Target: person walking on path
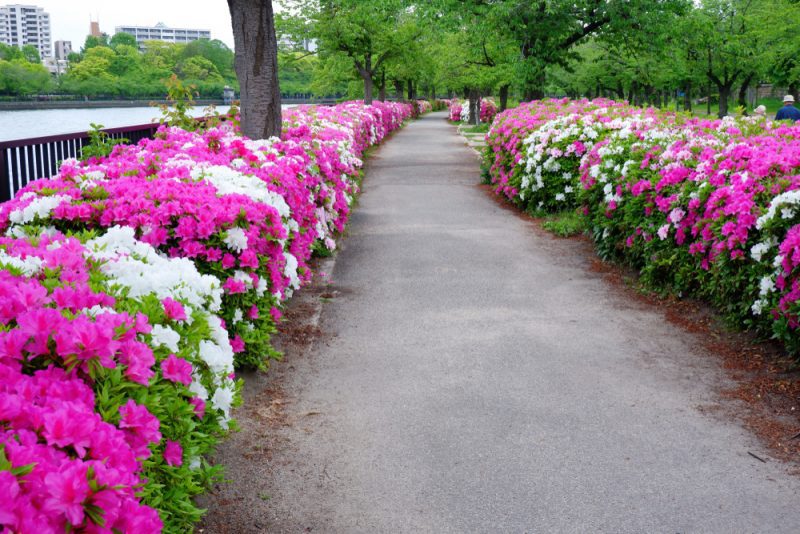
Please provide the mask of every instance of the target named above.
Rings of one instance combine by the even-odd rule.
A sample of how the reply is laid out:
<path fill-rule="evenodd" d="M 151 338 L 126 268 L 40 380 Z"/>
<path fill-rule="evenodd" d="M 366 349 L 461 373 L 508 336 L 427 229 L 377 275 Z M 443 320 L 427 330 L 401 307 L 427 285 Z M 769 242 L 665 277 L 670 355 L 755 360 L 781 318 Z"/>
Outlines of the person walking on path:
<path fill-rule="evenodd" d="M 776 115 L 775 120 L 783 120 L 790 119 L 795 122 L 800 120 L 800 110 L 793 106 L 795 101 L 793 95 L 786 95 L 783 100 L 784 106 L 780 109 L 778 111 Z"/>

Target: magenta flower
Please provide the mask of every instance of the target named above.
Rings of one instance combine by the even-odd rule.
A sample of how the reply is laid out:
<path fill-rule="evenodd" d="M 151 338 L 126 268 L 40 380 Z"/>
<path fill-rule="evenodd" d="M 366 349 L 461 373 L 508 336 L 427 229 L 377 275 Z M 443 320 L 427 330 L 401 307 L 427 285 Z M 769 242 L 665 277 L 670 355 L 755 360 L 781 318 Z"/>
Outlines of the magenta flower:
<path fill-rule="evenodd" d="M 14 513 L 20 491 L 20 487 L 16 477 L 7 471 L 0 471 L 0 525 L 13 525 L 15 521 L 15 515 Z"/>
<path fill-rule="evenodd" d="M 83 503 L 89 495 L 90 489 L 87 477 L 87 466 L 80 462 L 66 463 L 57 471 L 47 473 L 44 477 L 44 483 L 49 495 L 45 501 L 45 507 L 48 511 L 63 514 L 71 525 L 80 526 L 84 519 L 84 512 Z"/>
<path fill-rule="evenodd" d="M 154 443 L 160 441 L 162 435 L 159 431 L 160 423 L 158 419 L 150 413 L 145 406 L 137 404 L 130 398 L 126 404 L 120 407 L 119 411 L 122 416 L 119 425 L 120 428 L 126 429 L 135 434 L 137 438 L 147 443 Z"/>
<path fill-rule="evenodd" d="M 183 462 L 183 450 L 179 442 L 175 441 L 167 440 L 163 456 L 167 464 L 171 466 L 180 466 Z"/>
<path fill-rule="evenodd" d="M 193 405 L 195 413 L 199 419 L 204 419 L 206 404 L 204 400 L 198 397 L 193 397 L 188 401 Z"/>
<path fill-rule="evenodd" d="M 246 288 L 245 284 L 241 280 L 231 277 L 226 280 L 222 287 L 230 294 L 246 293 Z"/>
<path fill-rule="evenodd" d="M 179 383 L 188 386 L 192 383 L 192 365 L 184 359 L 178 357 L 174 354 L 170 354 L 166 359 L 161 362 L 162 375 L 167 379 L 175 383 Z"/>
<path fill-rule="evenodd" d="M 230 343 L 234 353 L 242 353 L 245 349 L 245 344 L 241 337 L 237 334 L 235 337 L 230 340 Z"/>
<path fill-rule="evenodd" d="M 186 313 L 182 304 L 175 300 L 170 297 L 167 297 L 162 300 L 162 304 L 164 308 L 165 313 L 168 318 L 175 321 L 186 320 L 187 318 Z"/>

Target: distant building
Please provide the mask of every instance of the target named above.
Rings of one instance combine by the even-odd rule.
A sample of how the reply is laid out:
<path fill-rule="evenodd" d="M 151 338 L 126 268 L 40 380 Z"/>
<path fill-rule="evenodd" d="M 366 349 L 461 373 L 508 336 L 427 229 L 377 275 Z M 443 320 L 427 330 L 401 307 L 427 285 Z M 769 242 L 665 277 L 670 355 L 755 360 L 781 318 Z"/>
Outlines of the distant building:
<path fill-rule="evenodd" d="M 308 52 L 315 52 L 317 49 L 317 44 L 315 39 L 302 39 L 301 41 L 297 41 L 286 35 L 282 35 L 277 37 L 277 42 L 279 49 L 286 50 L 304 50 Z"/>
<path fill-rule="evenodd" d="M 210 30 L 199 29 L 171 28 L 162 23 L 158 23 L 153 27 L 131 26 L 118 26 L 114 29 L 116 33 L 124 32 L 133 35 L 141 48 L 144 42 L 151 40 L 175 43 L 186 43 L 200 39 L 211 39 L 211 34 Z"/>
<path fill-rule="evenodd" d="M 66 59 L 59 59 L 55 57 L 44 58 L 43 63 L 44 65 L 52 75 L 59 76 L 65 73 L 68 69 L 69 63 Z"/>
<path fill-rule="evenodd" d="M 102 37 L 103 33 L 101 32 L 99 24 L 99 20 L 97 21 L 91 21 L 91 18 L 90 20 L 90 30 L 89 35 L 96 37 Z"/>
<path fill-rule="evenodd" d="M 50 29 L 50 16 L 42 8 L 32 5 L 11 4 L 11 5 L 0 6 L 0 42 L 21 48 L 26 45 L 34 45 L 43 59 L 51 56 L 52 43 Z"/>
<path fill-rule="evenodd" d="M 54 55 L 57 60 L 66 60 L 69 55 L 73 51 L 71 41 L 57 40 L 54 44 Z"/>

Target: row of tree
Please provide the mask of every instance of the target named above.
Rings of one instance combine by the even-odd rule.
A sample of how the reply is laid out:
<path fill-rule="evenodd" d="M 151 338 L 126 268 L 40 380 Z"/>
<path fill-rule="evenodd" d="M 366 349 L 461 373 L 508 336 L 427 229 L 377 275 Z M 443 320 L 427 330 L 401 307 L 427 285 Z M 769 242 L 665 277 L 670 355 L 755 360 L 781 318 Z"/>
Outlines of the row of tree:
<path fill-rule="evenodd" d="M 669 98 L 682 94 L 690 107 L 692 95 L 709 95 L 719 99 L 719 114 L 728 113 L 728 101 L 735 96 L 742 102 L 747 89 L 765 80 L 795 90 L 800 82 L 798 29 L 800 8 L 796 0 L 504 0 L 283 0 L 275 21 L 277 34 L 299 44 L 313 39 L 318 45 L 311 83 L 313 92 L 345 92 L 369 100 L 389 94 L 432 97 L 442 93 L 473 97 L 490 93 L 499 96 L 503 108 L 509 93 L 526 100 L 542 97 L 546 93 L 596 96 L 600 94 L 659 105 Z"/>

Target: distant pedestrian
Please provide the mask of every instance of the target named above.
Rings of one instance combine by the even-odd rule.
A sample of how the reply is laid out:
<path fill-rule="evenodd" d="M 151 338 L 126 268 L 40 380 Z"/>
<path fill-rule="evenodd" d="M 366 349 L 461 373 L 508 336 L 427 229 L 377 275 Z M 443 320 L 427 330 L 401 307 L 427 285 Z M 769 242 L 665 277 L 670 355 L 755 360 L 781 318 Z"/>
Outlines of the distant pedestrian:
<path fill-rule="evenodd" d="M 791 95 L 786 95 L 783 99 L 784 106 L 780 109 L 778 111 L 776 115 L 775 120 L 782 120 L 791 119 L 792 121 L 796 121 L 800 120 L 800 110 L 794 107 L 795 98 Z"/>
<path fill-rule="evenodd" d="M 758 105 L 754 110 L 754 115 L 757 117 L 764 118 L 766 115 L 766 107 L 763 105 Z"/>

